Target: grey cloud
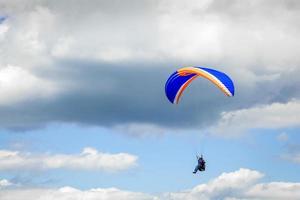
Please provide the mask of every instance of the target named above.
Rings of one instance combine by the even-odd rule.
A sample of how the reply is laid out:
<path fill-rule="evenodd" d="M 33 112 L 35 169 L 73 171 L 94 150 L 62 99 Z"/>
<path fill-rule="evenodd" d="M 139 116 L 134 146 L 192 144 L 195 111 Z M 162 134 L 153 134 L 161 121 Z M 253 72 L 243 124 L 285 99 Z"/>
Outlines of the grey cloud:
<path fill-rule="evenodd" d="M 98 63 L 90 64 L 83 62 L 80 66 L 73 65 L 66 67 L 58 73 L 56 71 L 52 74 L 48 72 L 47 76 L 56 79 L 55 81 L 62 82 L 65 84 L 75 84 L 74 88 L 54 99 L 50 100 L 27 102 L 10 107 L 6 106 L 0 108 L 1 112 L 6 114 L 6 117 L 1 120 L 3 126 L 14 127 L 25 125 L 33 126 L 51 121 L 75 122 L 108 126 L 112 126 L 120 123 L 139 122 L 143 122 L 156 123 L 162 125 L 178 126 L 182 124 L 190 124 L 187 119 L 198 113 L 191 112 L 192 107 L 188 105 L 179 106 L 171 105 L 166 98 L 164 92 L 164 87 L 165 81 L 171 72 L 170 69 L 160 69 L 154 70 L 149 67 L 126 67 L 125 69 L 107 64 L 99 68 Z M 208 113 L 201 112 L 199 116 L 205 123 L 209 117 Z M 197 105 L 196 100 L 192 96 L 187 94 L 186 97 L 193 101 L 193 105 Z M 209 107 L 209 100 L 203 99 Z M 212 117 L 215 112 L 211 112 Z M 70 65 L 65 63 L 63 65 Z"/>
<path fill-rule="evenodd" d="M 2 127 L 18 129 L 41 127 L 49 122 L 73 122 L 81 124 L 85 124 L 105 126 L 114 126 L 119 124 L 134 123 L 144 123 L 157 124 L 161 126 L 170 128 L 189 127 L 203 127 L 214 123 L 219 117 L 220 112 L 249 107 L 260 104 L 266 104 L 274 102 L 286 102 L 292 97 L 299 95 L 294 85 L 289 83 L 282 83 L 281 88 L 275 88 L 274 84 L 278 82 L 278 78 L 272 81 L 263 81 L 252 88 L 243 88 L 237 87 L 236 97 L 232 98 L 225 97 L 217 88 L 207 81 L 203 79 L 196 80 L 185 92 L 179 105 L 174 105 L 168 102 L 164 93 L 164 84 L 169 75 L 174 69 L 154 67 L 155 69 L 147 66 L 139 67 L 143 64 L 132 64 L 129 66 L 115 66 L 107 63 L 73 62 L 65 62 L 58 64 L 64 67 L 55 70 L 39 72 L 39 76 L 46 76 L 50 79 L 61 84 L 71 85 L 70 89 L 57 97 L 42 101 L 36 100 L 29 101 L 11 106 L 0 106 L 1 120 Z"/>

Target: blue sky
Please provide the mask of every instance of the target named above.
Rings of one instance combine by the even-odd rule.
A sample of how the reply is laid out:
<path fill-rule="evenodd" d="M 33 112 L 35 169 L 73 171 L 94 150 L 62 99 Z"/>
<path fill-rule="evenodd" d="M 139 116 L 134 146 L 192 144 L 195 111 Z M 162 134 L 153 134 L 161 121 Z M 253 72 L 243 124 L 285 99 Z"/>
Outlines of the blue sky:
<path fill-rule="evenodd" d="M 295 0 L 266 0 L 244 1 L 218 0 L 189 1 L 173 0 L 130 0 L 124 1 L 116 0 L 68 1 L 57 2 L 46 0 L 21 2 L 0 0 L 0 200 L 76 199 L 92 200 L 105 198 L 109 200 L 136 199 L 158 200 L 237 199 L 300 199 L 300 138 L 299 134 L 300 122 L 300 59 L 299 23 L 300 19 L 299 2 Z M 197 79 L 186 89 L 178 105 L 171 104 L 166 97 L 164 90 L 166 80 L 176 69 L 188 66 L 199 66 L 217 69 L 229 75 L 235 84 L 235 97 L 227 98 L 215 86 L 205 79 Z M 196 154 L 202 153 L 207 162 L 207 171 L 192 175 L 196 162 Z"/>
<path fill-rule="evenodd" d="M 111 153 L 126 152 L 139 156 L 138 165 L 128 171 L 115 173 L 106 173 L 102 172 L 58 169 L 45 172 L 26 172 L 24 176 L 22 172 L 2 172 L 0 176 L 13 180 L 16 176 L 28 180 L 28 184 L 59 187 L 67 185 L 82 189 L 97 187 L 109 187 L 113 185 L 122 189 L 152 193 L 168 191 L 178 191 L 184 188 L 190 188 L 197 184 L 204 183 L 223 172 L 228 172 L 243 168 L 255 169 L 267 174 L 264 181 L 279 181 L 283 180 L 293 182 L 299 180 L 299 165 L 285 161 L 280 158 L 281 154 L 287 150 L 288 141 L 278 141 L 277 137 L 283 130 L 257 130 L 248 135 L 235 138 L 225 138 L 213 136 L 202 136 L 199 131 L 194 131 L 175 133 L 167 133 L 163 136 L 135 137 L 124 135 L 120 132 L 102 128 L 62 124 L 52 124 L 46 128 L 25 132 L 27 134 L 10 131 L 1 131 L 1 149 L 13 149 L 36 153 L 42 153 L 47 152 L 53 154 L 65 153 L 70 154 L 78 153 L 85 147 L 92 147 L 102 151 Z M 207 172 L 195 176 L 191 173 L 196 163 L 195 154 L 203 153 L 207 161 Z M 286 131 L 289 140 L 299 144 L 298 129 L 293 129 Z"/>

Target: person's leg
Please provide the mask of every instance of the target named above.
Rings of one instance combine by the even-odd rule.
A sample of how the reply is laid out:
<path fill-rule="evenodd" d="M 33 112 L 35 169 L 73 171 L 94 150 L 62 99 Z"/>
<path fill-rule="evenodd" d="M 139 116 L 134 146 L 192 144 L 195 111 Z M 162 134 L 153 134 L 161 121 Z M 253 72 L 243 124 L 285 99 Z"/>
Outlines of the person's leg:
<path fill-rule="evenodd" d="M 195 168 L 193 173 L 195 173 L 199 170 L 199 166 L 197 165 Z"/>

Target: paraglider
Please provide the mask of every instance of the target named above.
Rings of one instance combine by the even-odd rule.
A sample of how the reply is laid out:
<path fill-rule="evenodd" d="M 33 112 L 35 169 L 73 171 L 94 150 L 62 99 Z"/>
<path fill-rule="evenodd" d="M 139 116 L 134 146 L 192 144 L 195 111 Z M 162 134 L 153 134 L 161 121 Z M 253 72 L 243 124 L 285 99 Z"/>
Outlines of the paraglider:
<path fill-rule="evenodd" d="M 175 103 L 178 104 L 179 100 L 182 95 L 183 92 L 187 87 L 195 78 L 200 77 L 206 78 L 219 88 L 225 95 L 230 97 L 235 95 L 234 94 L 234 88 L 233 81 L 225 73 L 212 69 L 201 67 L 185 67 L 179 69 L 170 76 L 167 81 L 165 85 L 165 92 L 168 99 L 171 103 Z"/>
<path fill-rule="evenodd" d="M 229 76 L 222 72 L 213 69 L 201 67 L 185 67 L 179 69 L 172 74 L 168 79 L 165 85 L 165 92 L 167 97 L 170 102 L 174 104 L 174 103 L 178 104 L 181 97 L 184 91 L 191 82 L 198 77 L 202 77 L 205 78 L 214 84 L 218 88 L 227 96 L 230 97 L 234 96 L 235 91 L 233 82 Z M 197 156 L 198 163 L 193 172 L 195 175 L 199 171 L 205 171 L 205 161 L 201 154 L 201 157 Z"/>

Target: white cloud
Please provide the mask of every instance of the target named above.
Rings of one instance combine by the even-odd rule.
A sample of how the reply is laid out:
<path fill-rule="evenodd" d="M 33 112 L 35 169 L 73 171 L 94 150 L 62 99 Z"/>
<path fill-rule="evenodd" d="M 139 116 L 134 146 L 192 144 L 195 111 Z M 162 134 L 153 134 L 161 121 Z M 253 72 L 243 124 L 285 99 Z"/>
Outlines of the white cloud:
<path fill-rule="evenodd" d="M 177 193 L 173 193 L 165 194 L 167 196 L 171 199 L 177 200 L 186 199 L 194 200 L 199 199 L 222 199 L 225 197 L 229 197 L 232 195 L 237 195 L 241 193 L 250 186 L 263 176 L 260 172 L 247 169 L 241 169 L 234 172 L 228 173 L 224 173 L 219 176 L 206 184 L 202 184 L 197 186 L 192 189 Z"/>
<path fill-rule="evenodd" d="M 30 100 L 38 98 L 51 98 L 60 91 L 58 85 L 54 83 L 38 77 L 33 74 L 25 69 L 21 67 L 15 66 L 8 66 L 0 69 L 0 105 L 6 105 L 16 103 L 27 100 Z"/>
<path fill-rule="evenodd" d="M 18 151 L 0 150 L 0 170 L 16 170 L 20 169 L 25 170 L 37 170 L 58 169 L 63 168 L 67 169 L 82 170 L 115 171 L 120 171 L 128 169 L 137 165 L 137 156 L 125 153 L 112 154 L 99 152 L 95 149 L 87 147 L 79 154 L 39 154 L 23 153 Z"/>
<path fill-rule="evenodd" d="M 288 199 L 292 200 L 295 199 L 295 200 L 300 198 L 300 183 L 279 182 L 274 182 L 270 183 L 266 183 L 258 184 L 254 186 L 245 193 L 245 197 L 246 196 L 250 199 L 272 199 L 274 200 L 279 199 L 277 200 L 284 199 Z"/>
<path fill-rule="evenodd" d="M 155 124 L 143 123 L 130 123 L 128 124 L 117 125 L 113 128 L 115 129 L 119 132 L 125 133 L 132 136 L 139 136 L 143 137 L 148 136 L 161 136 L 167 133 L 167 129 L 164 128 L 156 125 Z"/>
<path fill-rule="evenodd" d="M 5 24 L 0 24 L 0 42 L 4 39 L 6 34 L 9 29 L 9 26 Z"/>
<path fill-rule="evenodd" d="M 10 186 L 15 185 L 9 181 L 10 180 L 5 179 L 1 179 L 0 182 L 0 189 Z"/>
<path fill-rule="evenodd" d="M 98 60 L 110 62 L 161 60 L 165 61 L 180 60 L 190 63 L 208 63 L 212 65 L 218 64 L 243 67 L 250 71 L 254 68 L 281 72 L 287 69 L 282 66 L 295 67 L 300 61 L 298 55 L 300 51 L 298 35 L 299 30 L 294 25 L 299 19 L 299 15 L 291 9 L 287 9 L 284 2 L 279 1 L 275 3 L 271 1 L 264 3 L 260 1 L 253 1 L 249 8 L 249 3 L 243 2 L 228 2 L 225 7 L 221 2 L 209 0 L 203 1 L 190 1 L 188 2 L 163 0 L 158 2 L 146 2 L 139 3 L 133 2 L 131 7 L 124 5 L 122 11 L 115 8 L 113 3 L 93 2 L 83 7 L 79 4 L 65 3 L 53 4 L 49 2 L 28 1 L 27 5 L 21 5 L 16 1 L 2 3 L 5 11 L 15 19 L 8 22 L 14 27 L 5 46 L 9 49 L 14 49 L 15 53 L 5 54 L 11 62 L 17 55 L 20 62 L 32 60 L 31 64 L 35 64 L 42 59 L 49 60 L 60 58 L 75 58 Z M 78 9 L 82 12 L 71 12 Z M 283 13 L 280 17 L 276 13 Z M 29 54 L 31 58 L 24 57 Z M 273 12 L 269 12 L 271 6 Z"/>
<path fill-rule="evenodd" d="M 265 175 L 257 171 L 242 168 L 234 172 L 224 173 L 208 182 L 197 186 L 191 189 L 180 192 L 170 192 L 154 195 L 138 192 L 122 190 L 115 188 L 98 188 L 86 190 L 81 190 L 67 186 L 60 188 L 24 188 L 20 187 L 7 190 L 5 188 L 0 191 L 1 200 L 30 200 L 49 200 L 47 199 L 65 200 L 69 199 L 76 200 L 84 199 L 85 200 L 94 200 L 98 199 L 109 200 L 120 200 L 124 199 L 133 200 L 211 200 L 217 200 L 221 199 L 228 200 L 254 200 L 287 199 L 296 200 L 300 198 L 300 183 L 282 182 L 256 183 Z"/>
<path fill-rule="evenodd" d="M 220 176 L 214 179 L 206 184 L 202 184 L 197 186 L 192 189 L 181 192 L 175 193 L 166 193 L 162 199 L 179 200 L 189 199 L 190 200 L 212 200 L 223 199 L 230 200 L 255 199 L 265 200 L 276 199 L 293 199 L 295 200 L 300 198 L 300 183 L 282 182 L 257 183 L 263 176 L 263 174 L 259 172 L 254 170 L 245 169 L 241 169 L 234 172 L 224 173 Z"/>
<path fill-rule="evenodd" d="M 1 200 L 54 200 L 52 199 L 59 200 L 70 200 L 68 199 L 77 200 L 100 200 L 98 199 L 105 200 L 155 200 L 156 198 L 146 194 L 135 192 L 126 191 L 115 188 L 99 188 L 82 191 L 71 187 L 62 187 L 64 188 L 52 189 L 24 189 L 4 190 L 0 190 L 0 194 Z"/>
<path fill-rule="evenodd" d="M 289 139 L 289 137 L 287 133 L 285 132 L 280 133 L 277 137 L 277 140 L 281 142 L 287 142 Z"/>
<path fill-rule="evenodd" d="M 280 157 L 283 159 L 296 163 L 300 164 L 300 152 L 296 152 L 288 154 L 284 154 Z"/>
<path fill-rule="evenodd" d="M 244 78 L 250 73 L 257 72 L 279 72 L 299 66 L 299 58 L 295 52 L 300 52 L 299 40 L 296 33 L 300 30 L 294 27 L 294 23 L 299 20 L 299 14 L 287 8 L 284 1 L 251 1 L 251 3 L 242 1 L 192 1 L 184 2 L 180 1 L 163 1 L 161 8 L 162 12 L 159 25 L 160 29 L 160 38 L 164 55 L 173 57 L 173 59 L 180 59 L 197 64 L 208 63 L 214 66 L 219 66 L 226 67 L 235 75 L 235 79 L 241 82 L 249 84 L 249 80 Z M 276 13 L 287 13 L 283 17 L 279 17 Z M 257 79 L 260 77 L 259 73 L 254 73 Z M 288 28 L 292 32 L 286 31 Z"/>
<path fill-rule="evenodd" d="M 5 50 L 0 53 L 2 58 L 0 62 L 2 66 L 6 66 L 10 65 L 17 66 L 21 66 L 27 70 L 33 70 L 33 68 L 44 68 L 47 64 L 51 63 L 51 59 L 48 52 L 51 47 L 56 35 L 55 28 L 57 22 L 55 16 L 48 8 L 39 6 L 33 6 L 34 10 L 27 11 L 23 10 L 12 14 L 7 21 L 6 24 L 10 28 L 6 32 L 5 39 L 1 43 L 1 48 Z M 8 5 L 5 7 L 9 7 Z"/>
<path fill-rule="evenodd" d="M 297 100 L 293 100 L 286 103 L 272 103 L 274 104 L 260 106 L 247 109 L 244 109 L 222 113 L 221 118 L 217 124 L 210 130 L 214 133 L 226 135 L 238 135 L 250 130 L 251 129 L 263 128 L 264 129 L 273 129 L 291 127 L 296 127 L 300 126 L 300 120 L 299 116 L 300 110 L 300 102 Z"/>

